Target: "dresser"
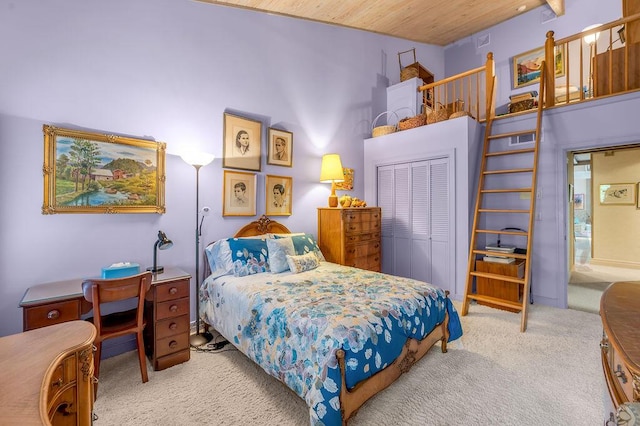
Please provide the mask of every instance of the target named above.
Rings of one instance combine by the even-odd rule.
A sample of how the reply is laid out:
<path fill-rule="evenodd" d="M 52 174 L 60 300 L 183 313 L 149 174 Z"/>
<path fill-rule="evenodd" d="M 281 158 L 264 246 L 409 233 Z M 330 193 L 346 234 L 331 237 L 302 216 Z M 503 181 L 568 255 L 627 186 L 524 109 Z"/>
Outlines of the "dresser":
<path fill-rule="evenodd" d="M 189 335 L 190 331 L 190 295 L 189 284 L 191 275 L 177 268 L 165 268 L 163 273 L 153 275 L 151 288 L 145 298 L 145 316 L 147 324 L 144 334 L 145 344 L 145 351 L 152 363 L 154 370 L 161 370 L 190 359 Z M 47 283 L 30 287 L 25 293 L 19 305 L 23 310 L 23 327 L 24 331 L 80 319 L 91 310 L 92 305 L 84 299 L 82 292 L 82 277 L 69 280 Z"/>
<path fill-rule="evenodd" d="M 609 286 L 602 295 L 600 309 L 600 314 L 603 326 L 603 337 L 600 345 L 603 371 L 611 401 L 616 409 L 623 403 L 640 401 L 640 282 L 617 282 Z"/>
<path fill-rule="evenodd" d="M 377 207 L 364 207 L 362 208 L 318 208 L 318 244 L 327 261 L 353 267 L 379 272 L 381 268 L 381 209 Z"/>
<path fill-rule="evenodd" d="M 92 424 L 93 396 L 93 342 L 96 336 L 96 330 L 92 323 L 84 321 L 72 321 L 0 338 L 0 381 L 2 388 L 0 395 L 0 424 L 51 424 L 55 426 L 73 425 L 82 426 Z"/>

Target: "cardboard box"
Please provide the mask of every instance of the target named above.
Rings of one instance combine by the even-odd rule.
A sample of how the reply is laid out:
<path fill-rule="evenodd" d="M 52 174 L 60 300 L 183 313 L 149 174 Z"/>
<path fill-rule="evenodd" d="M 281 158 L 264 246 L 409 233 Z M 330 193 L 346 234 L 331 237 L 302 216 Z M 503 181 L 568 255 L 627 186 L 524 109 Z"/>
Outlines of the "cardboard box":
<path fill-rule="evenodd" d="M 130 263 L 126 263 L 118 264 L 114 264 L 108 267 L 103 267 L 101 275 L 103 279 L 107 279 L 120 278 L 137 274 L 140 272 L 140 268 L 139 264 L 135 263 Z"/>

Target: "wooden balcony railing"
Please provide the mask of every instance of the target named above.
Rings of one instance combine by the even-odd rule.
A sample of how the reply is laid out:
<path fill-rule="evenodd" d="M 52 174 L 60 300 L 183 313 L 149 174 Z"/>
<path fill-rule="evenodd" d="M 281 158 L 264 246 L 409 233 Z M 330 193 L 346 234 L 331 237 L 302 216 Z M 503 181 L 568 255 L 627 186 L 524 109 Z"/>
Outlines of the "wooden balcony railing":
<path fill-rule="evenodd" d="M 553 31 L 548 31 L 545 46 L 545 61 L 547 65 L 547 94 L 544 101 L 545 107 L 578 102 L 640 90 L 640 13 L 605 24 L 559 40 L 555 40 Z"/>
<path fill-rule="evenodd" d="M 487 56 L 486 65 L 432 83 L 420 86 L 418 90 L 422 92 L 424 108 L 424 112 L 428 114 L 440 108 L 447 108 L 449 114 L 460 111 L 464 111 L 478 121 L 485 121 L 488 115 L 494 113 L 489 111 L 490 104 L 487 94 L 492 93 L 492 85 L 495 80 L 495 63 L 491 51 Z"/>

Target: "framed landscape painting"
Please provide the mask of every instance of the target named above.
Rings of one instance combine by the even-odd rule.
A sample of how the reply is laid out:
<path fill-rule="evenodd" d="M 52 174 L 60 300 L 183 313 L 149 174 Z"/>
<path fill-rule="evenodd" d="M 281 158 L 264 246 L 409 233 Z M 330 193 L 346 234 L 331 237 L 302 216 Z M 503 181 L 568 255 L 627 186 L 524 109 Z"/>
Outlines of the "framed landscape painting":
<path fill-rule="evenodd" d="M 71 213 L 165 213 L 165 158 L 166 144 L 154 141 L 61 128 L 43 125 L 45 155 L 43 168 L 44 184 L 44 198 L 42 214 Z"/>
<path fill-rule="evenodd" d="M 536 83 L 540 81 L 541 66 L 542 62 L 545 58 L 544 46 L 539 48 L 528 51 L 513 57 L 513 89 Z M 564 45 L 561 47 L 556 47 L 555 58 L 555 77 L 560 77 L 565 74 L 564 67 L 565 58 Z"/>

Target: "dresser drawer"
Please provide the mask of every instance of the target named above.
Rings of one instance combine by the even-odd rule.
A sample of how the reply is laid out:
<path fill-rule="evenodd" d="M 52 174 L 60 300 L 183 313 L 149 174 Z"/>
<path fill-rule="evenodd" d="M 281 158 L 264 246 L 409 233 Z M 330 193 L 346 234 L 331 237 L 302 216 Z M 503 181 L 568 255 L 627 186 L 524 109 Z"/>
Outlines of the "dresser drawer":
<path fill-rule="evenodd" d="M 367 256 L 356 257 L 345 259 L 345 265 L 348 266 L 375 271 L 380 271 L 380 253 L 375 253 Z"/>
<path fill-rule="evenodd" d="M 52 325 L 69 321 L 80 319 L 81 300 L 69 300 L 71 301 L 55 302 L 44 305 L 23 308 L 24 322 L 24 331 Z"/>
<path fill-rule="evenodd" d="M 157 303 L 156 308 L 156 320 L 160 320 L 179 316 L 189 314 L 189 297 L 180 299 L 165 301 L 166 302 Z"/>
<path fill-rule="evenodd" d="M 372 255 L 376 255 L 380 253 L 380 242 L 372 242 L 361 244 L 350 244 L 345 246 L 345 260 L 363 257 L 367 257 Z"/>
<path fill-rule="evenodd" d="M 182 316 L 166 319 L 157 322 L 156 327 L 156 335 L 158 339 L 160 339 L 177 334 L 184 333 L 188 334 L 189 330 L 189 315 L 182 315 Z"/>
<path fill-rule="evenodd" d="M 360 242 L 373 241 L 380 241 L 381 237 L 380 232 L 372 232 L 374 233 L 352 234 L 345 236 L 345 243 L 348 244 Z"/>
<path fill-rule="evenodd" d="M 48 412 L 52 425 L 77 425 L 77 412 L 78 410 L 76 396 L 76 391 L 75 387 L 70 387 L 58 394 L 54 401 L 50 404 Z"/>
<path fill-rule="evenodd" d="M 163 370 L 170 367 L 183 362 L 189 361 L 190 357 L 190 349 L 186 349 L 162 357 L 157 359 L 157 363 L 155 370 Z"/>
<path fill-rule="evenodd" d="M 345 223 L 360 222 L 376 222 L 380 220 L 380 214 L 378 209 L 351 209 L 343 211 L 343 219 Z"/>
<path fill-rule="evenodd" d="M 55 369 L 52 375 L 48 390 L 48 402 L 50 403 L 55 398 L 56 398 L 61 389 L 65 388 L 67 385 L 72 384 L 76 381 L 76 359 L 75 354 L 64 359 Z"/>
<path fill-rule="evenodd" d="M 155 286 L 156 298 L 156 302 L 161 302 L 169 300 L 178 299 L 186 297 L 190 295 L 189 280 L 184 280 L 176 281 L 163 284 L 159 284 Z"/>
<path fill-rule="evenodd" d="M 380 223 L 376 221 L 363 221 L 359 222 L 355 222 L 345 223 L 344 227 L 346 235 L 358 233 L 369 233 L 375 231 L 379 231 L 380 227 Z"/>
<path fill-rule="evenodd" d="M 189 335 L 186 333 L 182 333 L 182 334 L 171 336 L 157 340 L 156 347 L 156 357 L 161 357 L 173 353 L 187 349 L 189 349 Z"/>
<path fill-rule="evenodd" d="M 617 382 L 627 399 L 627 401 L 634 401 L 633 392 L 633 378 L 630 372 L 624 362 L 620 359 L 618 354 L 616 351 L 612 351 L 612 363 L 610 367 L 613 375 L 617 380 Z"/>

